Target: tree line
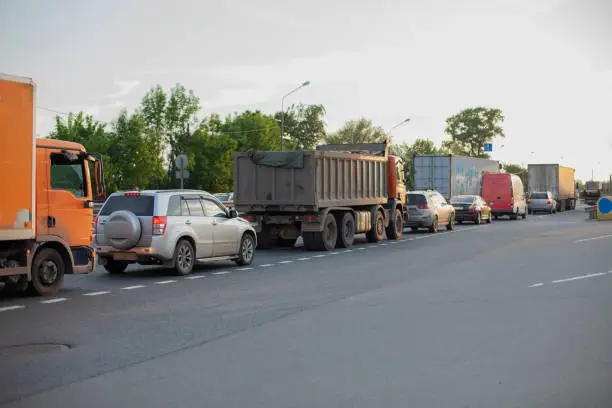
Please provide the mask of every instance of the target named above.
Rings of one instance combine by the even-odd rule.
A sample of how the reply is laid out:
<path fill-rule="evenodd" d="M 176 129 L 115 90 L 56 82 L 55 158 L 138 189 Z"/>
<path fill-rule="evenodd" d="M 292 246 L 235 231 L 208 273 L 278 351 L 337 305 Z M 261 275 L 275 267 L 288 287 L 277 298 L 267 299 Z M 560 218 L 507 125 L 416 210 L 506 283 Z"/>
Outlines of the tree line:
<path fill-rule="evenodd" d="M 185 181 L 185 188 L 201 189 L 212 192 L 228 192 L 233 190 L 232 152 L 252 150 L 280 150 L 280 133 L 281 111 L 270 114 L 257 110 L 231 114 L 223 118 L 214 113 L 200 117 L 200 99 L 190 90 L 179 84 L 168 91 L 159 86 L 151 88 L 142 98 L 138 107 L 131 112 L 123 108 L 114 120 L 105 123 L 81 112 L 56 117 L 55 127 L 46 137 L 80 143 L 90 152 L 101 153 L 104 162 L 107 191 L 125 190 L 137 187 L 142 189 L 173 188 L 178 185 L 175 175 L 174 160 L 180 153 L 189 157 L 189 177 Z M 482 107 L 465 109 L 447 119 L 445 131 L 447 138 L 439 147 L 429 139 L 418 139 L 412 144 L 404 143 L 392 146 L 392 152 L 403 159 L 408 178 L 407 185 L 412 186 L 412 157 L 419 154 L 449 154 L 486 158 L 490 156 L 483 150 L 484 144 L 504 135 L 501 125 L 504 119 L 500 110 Z M 324 120 L 325 108 L 319 104 L 297 104 L 289 107 L 284 113 L 283 148 L 287 150 L 309 150 L 322 143 L 371 143 L 383 141 L 390 136 L 385 131 L 365 118 L 350 120 L 335 132 L 327 133 Z"/>

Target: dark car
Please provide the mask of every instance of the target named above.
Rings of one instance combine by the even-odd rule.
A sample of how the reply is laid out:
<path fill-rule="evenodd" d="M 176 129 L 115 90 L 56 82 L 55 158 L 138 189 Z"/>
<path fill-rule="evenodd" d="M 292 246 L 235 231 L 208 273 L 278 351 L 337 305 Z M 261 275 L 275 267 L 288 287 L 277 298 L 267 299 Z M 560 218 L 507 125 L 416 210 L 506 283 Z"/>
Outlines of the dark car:
<path fill-rule="evenodd" d="M 464 221 L 470 221 L 479 224 L 483 221 L 491 224 L 492 218 L 492 214 L 491 209 L 487 203 L 479 196 L 475 195 L 459 195 L 451 198 L 450 203 L 455 209 L 456 222 L 461 223 Z"/>

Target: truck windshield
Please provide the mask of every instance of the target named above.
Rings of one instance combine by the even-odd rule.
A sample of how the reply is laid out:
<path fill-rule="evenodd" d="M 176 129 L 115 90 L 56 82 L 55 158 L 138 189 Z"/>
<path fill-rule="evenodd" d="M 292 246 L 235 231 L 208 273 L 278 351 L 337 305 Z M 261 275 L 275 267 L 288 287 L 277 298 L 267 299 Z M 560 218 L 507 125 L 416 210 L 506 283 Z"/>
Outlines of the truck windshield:
<path fill-rule="evenodd" d="M 84 170 L 82 160 L 71 161 L 64 154 L 52 153 L 50 157 L 51 161 L 50 176 L 51 189 L 56 190 L 63 190 L 70 191 L 74 196 L 79 198 L 87 196 L 87 186 L 84 182 Z"/>

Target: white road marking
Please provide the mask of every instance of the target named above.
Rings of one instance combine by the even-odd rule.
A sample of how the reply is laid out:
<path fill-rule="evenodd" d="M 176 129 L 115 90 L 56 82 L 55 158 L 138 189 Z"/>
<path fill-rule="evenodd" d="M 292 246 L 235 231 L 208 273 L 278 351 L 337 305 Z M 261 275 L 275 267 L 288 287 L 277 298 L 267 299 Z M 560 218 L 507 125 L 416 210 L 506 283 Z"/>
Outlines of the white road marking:
<path fill-rule="evenodd" d="M 41 301 L 39 302 L 42 304 L 49 304 L 62 302 L 67 300 L 67 298 L 54 298 L 56 299 L 52 299 Z"/>
<path fill-rule="evenodd" d="M 196 275 L 194 276 L 189 276 L 184 279 L 192 280 L 204 278 L 208 275 Z"/>
<path fill-rule="evenodd" d="M 166 284 L 175 283 L 178 281 L 176 280 L 165 280 L 167 281 L 163 281 L 155 282 L 155 284 L 161 285 Z"/>
<path fill-rule="evenodd" d="M 301 261 L 309 260 L 312 258 L 308 257 L 303 257 L 305 258 L 299 258 L 296 260 Z"/>
<path fill-rule="evenodd" d="M 586 242 L 588 241 L 597 240 L 607 238 L 612 238 L 612 234 L 608 234 L 608 235 L 599 236 L 595 237 L 586 238 L 575 241 L 573 242 L 576 243 Z"/>
<path fill-rule="evenodd" d="M 319 254 L 321 255 L 316 255 L 312 257 L 314 258 L 321 258 L 327 256 L 323 254 Z"/>
<path fill-rule="evenodd" d="M 112 292 L 108 291 L 96 291 L 98 292 L 93 292 L 82 294 L 85 296 L 97 296 L 106 294 L 110 294 Z"/>
<path fill-rule="evenodd" d="M 8 306 L 0 308 L 0 312 L 13 311 L 11 310 L 25 309 L 25 306 L 19 305 L 14 305 L 12 306 Z"/>
<path fill-rule="evenodd" d="M 358 247 L 360 248 L 356 248 L 356 250 L 364 250 L 367 248 L 362 247 Z"/>
<path fill-rule="evenodd" d="M 132 290 L 147 287 L 144 285 L 132 285 L 134 286 L 129 286 L 121 288 L 123 290 Z"/>
<path fill-rule="evenodd" d="M 220 272 L 215 272 L 211 274 L 217 276 L 219 275 L 222 275 L 229 274 L 229 271 L 218 271 Z"/>
<path fill-rule="evenodd" d="M 543 283 L 537 283 L 532 285 L 528 286 L 531 288 L 539 287 L 543 286 Z"/>
<path fill-rule="evenodd" d="M 290 260 L 286 260 L 284 261 L 280 261 L 279 264 L 287 264 L 292 263 L 294 262 Z"/>
<path fill-rule="evenodd" d="M 588 278 L 600 276 L 608 274 L 610 272 L 602 272 L 600 273 L 596 273 L 579 276 L 574 277 L 570 278 L 555 280 L 551 282 L 553 283 L 562 283 L 577 280 L 587 279 Z"/>
<path fill-rule="evenodd" d="M 389 244 L 396 244 L 399 242 L 395 241 L 390 241 Z"/>
<path fill-rule="evenodd" d="M 381 246 L 387 246 L 387 244 L 385 243 L 381 243 L 377 245 Z"/>
<path fill-rule="evenodd" d="M 343 252 L 343 253 L 352 252 L 354 251 L 352 249 L 348 249 L 344 251 Z"/>
<path fill-rule="evenodd" d="M 328 254 L 332 255 L 336 255 L 340 253 L 338 252 L 331 252 Z"/>
<path fill-rule="evenodd" d="M 264 265 L 260 265 L 260 267 L 270 267 L 274 265 L 275 264 L 262 264 Z"/>
<path fill-rule="evenodd" d="M 236 270 L 238 271 L 243 271 L 252 270 L 255 268 L 251 267 L 246 267 L 244 268 L 240 268 Z"/>

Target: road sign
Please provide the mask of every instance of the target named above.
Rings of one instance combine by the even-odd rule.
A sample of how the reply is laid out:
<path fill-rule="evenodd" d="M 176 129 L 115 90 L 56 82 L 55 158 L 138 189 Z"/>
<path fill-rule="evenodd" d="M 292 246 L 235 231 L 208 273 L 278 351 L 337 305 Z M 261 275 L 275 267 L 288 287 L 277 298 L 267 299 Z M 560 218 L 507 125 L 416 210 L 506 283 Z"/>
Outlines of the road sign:
<path fill-rule="evenodd" d="M 185 170 L 180 170 L 175 172 L 176 174 L 176 178 L 179 179 L 183 178 L 184 179 L 189 178 L 189 171 Z"/>
<path fill-rule="evenodd" d="M 490 143 L 485 143 L 484 146 L 484 152 L 491 152 L 493 151 L 492 146 L 492 144 Z"/>
<path fill-rule="evenodd" d="M 183 170 L 187 167 L 188 163 L 188 159 L 186 155 L 182 154 L 178 156 L 177 156 L 175 160 L 175 167 L 179 170 Z"/>

